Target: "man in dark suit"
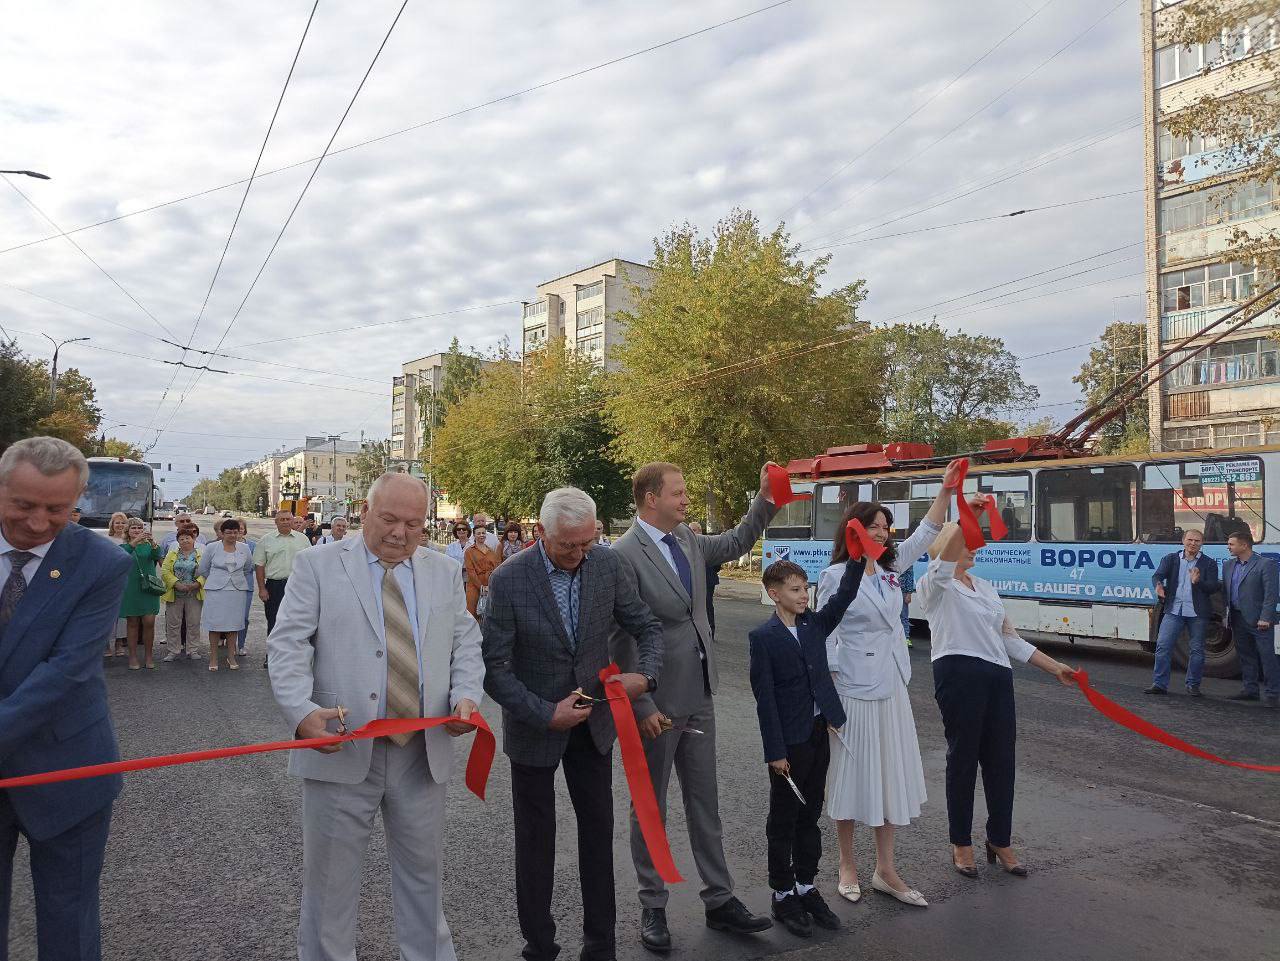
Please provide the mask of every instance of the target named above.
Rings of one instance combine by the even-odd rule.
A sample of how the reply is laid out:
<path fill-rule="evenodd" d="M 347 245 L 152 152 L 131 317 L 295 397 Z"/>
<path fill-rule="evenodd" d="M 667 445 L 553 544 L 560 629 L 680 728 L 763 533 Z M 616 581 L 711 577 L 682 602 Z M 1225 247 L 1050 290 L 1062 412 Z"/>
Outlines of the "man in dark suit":
<path fill-rule="evenodd" d="M 1183 551 L 1169 554 L 1162 559 L 1152 579 L 1156 594 L 1163 602 L 1163 614 L 1159 625 L 1152 684 L 1144 693 L 1166 695 L 1170 680 L 1173 649 L 1183 629 L 1189 633 L 1189 654 L 1185 683 L 1189 695 L 1199 698 L 1205 655 L 1205 635 L 1212 612 L 1212 595 L 1219 590 L 1217 563 L 1201 553 L 1203 534 L 1199 529 L 1189 529 L 1183 535 Z"/>
<path fill-rule="evenodd" d="M 1232 556 L 1225 564 L 1222 579 L 1227 601 L 1226 623 L 1231 629 L 1239 658 L 1243 685 L 1241 693 L 1231 696 L 1232 700 L 1257 701 L 1261 695 L 1265 707 L 1280 707 L 1280 659 L 1274 650 L 1274 626 L 1277 604 L 1280 600 L 1280 582 L 1275 561 L 1253 552 L 1253 536 L 1247 528 L 1229 535 L 1228 549 Z"/>
<path fill-rule="evenodd" d="M 682 470 L 672 463 L 656 462 L 642 466 L 633 477 L 633 494 L 637 512 L 635 523 L 613 546 L 613 553 L 624 560 L 639 587 L 640 596 L 663 624 L 663 686 L 654 694 L 644 694 L 635 705 L 658 803 L 665 822 L 667 793 L 673 767 L 679 775 L 692 849 L 703 886 L 701 892 L 708 927 L 742 933 L 761 932 L 773 926 L 768 917 L 753 915 L 733 894 L 733 882 L 724 853 L 717 795 L 714 695 L 718 685 L 717 659 L 706 607 L 706 570 L 749 552 L 776 511 L 769 490 L 766 465 L 760 471 L 760 490 L 743 521 L 735 529 L 716 535 L 695 535 L 685 522 L 689 501 Z M 641 941 L 650 950 L 664 952 L 672 947 L 665 909 L 668 893 L 650 858 L 633 811 L 631 821 L 631 845 L 641 904 Z M 629 664 L 630 645 L 624 624 L 613 640 L 620 665 Z"/>
<path fill-rule="evenodd" d="M 40 436 L 17 442 L 0 455 L 0 777 L 7 778 L 118 760 L 101 663 L 104 639 L 112 635 L 130 565 L 129 556 L 108 539 L 70 521 L 70 513 L 88 481 L 88 464 L 76 448 L 62 440 Z M 7 944 L 13 855 L 19 834 L 27 837 L 37 914 L 37 952 L 41 961 L 96 961 L 100 958 L 99 885 L 113 801 L 123 786 L 119 775 L 0 791 L 0 958 Z"/>
<path fill-rule="evenodd" d="M 638 655 L 636 670 L 616 676 L 632 699 L 656 689 L 662 664 L 661 626 L 643 602 L 611 549 L 596 548 L 595 505 L 590 497 L 576 488 L 561 488 L 546 495 L 539 515 L 545 534 L 535 548 L 517 553 L 495 569 L 489 584 L 490 608 L 483 625 L 486 692 L 503 708 L 503 749 L 510 759 L 514 816 L 517 907 L 526 961 L 552 961 L 559 953 L 552 911 L 556 823 L 554 777 L 562 762 L 578 826 L 579 873 L 583 903 L 583 961 L 612 961 L 615 957 L 615 903 L 613 861 L 612 743 L 617 735 L 608 705 L 588 700 L 604 696 L 598 673 L 611 662 L 609 640 L 615 621 L 635 636 Z"/>

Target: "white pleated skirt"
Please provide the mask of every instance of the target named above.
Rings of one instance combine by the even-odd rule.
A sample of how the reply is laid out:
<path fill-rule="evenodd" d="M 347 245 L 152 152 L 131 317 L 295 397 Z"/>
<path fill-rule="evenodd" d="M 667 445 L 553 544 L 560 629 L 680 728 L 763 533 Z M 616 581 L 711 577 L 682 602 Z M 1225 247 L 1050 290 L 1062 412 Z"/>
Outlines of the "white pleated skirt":
<path fill-rule="evenodd" d="M 832 750 L 827 786 L 827 814 L 834 820 L 850 820 L 874 827 L 886 824 L 905 825 L 918 816 L 927 797 L 917 735 L 907 689 L 895 673 L 896 688 L 888 699 L 864 700 L 842 696 L 841 701 L 848 720 Z"/>

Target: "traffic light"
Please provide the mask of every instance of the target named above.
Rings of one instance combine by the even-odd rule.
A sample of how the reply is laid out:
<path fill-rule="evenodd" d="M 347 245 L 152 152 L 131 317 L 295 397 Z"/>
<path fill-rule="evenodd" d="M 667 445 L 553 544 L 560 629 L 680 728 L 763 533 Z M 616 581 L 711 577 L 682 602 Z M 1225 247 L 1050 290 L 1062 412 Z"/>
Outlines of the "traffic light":
<path fill-rule="evenodd" d="M 167 463 L 167 472 L 172 472 L 173 468 L 171 463 Z"/>
<path fill-rule="evenodd" d="M 197 474 L 200 473 L 200 465 L 196 463 L 195 467 L 195 471 Z"/>

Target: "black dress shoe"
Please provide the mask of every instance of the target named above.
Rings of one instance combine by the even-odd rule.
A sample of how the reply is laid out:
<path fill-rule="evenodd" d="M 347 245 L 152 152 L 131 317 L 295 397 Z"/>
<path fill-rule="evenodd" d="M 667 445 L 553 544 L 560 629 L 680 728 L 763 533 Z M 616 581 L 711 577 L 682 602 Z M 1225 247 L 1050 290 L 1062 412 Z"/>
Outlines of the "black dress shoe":
<path fill-rule="evenodd" d="M 806 938 L 811 936 L 812 930 L 809 917 L 799 895 L 793 892 L 780 899 L 772 897 L 772 915 L 790 933 L 797 936 Z"/>
<path fill-rule="evenodd" d="M 641 915 L 640 930 L 642 946 L 651 951 L 665 953 L 671 949 L 672 942 L 666 918 L 665 909 L 643 908 Z"/>
<path fill-rule="evenodd" d="M 822 928 L 833 931 L 841 929 L 841 923 L 838 917 L 829 907 L 816 887 L 799 897 L 804 908 L 813 923 Z"/>
<path fill-rule="evenodd" d="M 1167 689 L 1154 685 L 1153 685 L 1145 689 L 1143 693 L 1153 695 L 1167 695 Z"/>
<path fill-rule="evenodd" d="M 769 917 L 752 915 L 736 897 L 732 897 L 719 907 L 706 910 L 706 923 L 708 927 L 717 930 L 745 933 L 757 933 L 773 927 Z"/>
<path fill-rule="evenodd" d="M 1243 691 L 1241 692 L 1230 696 L 1226 699 L 1233 701 L 1257 701 L 1261 698 L 1257 693 L 1251 694 Z"/>
<path fill-rule="evenodd" d="M 1274 709 L 1280 707 L 1280 697 L 1271 696 L 1263 698 L 1263 707 Z"/>
<path fill-rule="evenodd" d="M 1187 687 L 1187 693 L 1190 697 L 1197 698 L 1204 697 L 1199 687 Z"/>

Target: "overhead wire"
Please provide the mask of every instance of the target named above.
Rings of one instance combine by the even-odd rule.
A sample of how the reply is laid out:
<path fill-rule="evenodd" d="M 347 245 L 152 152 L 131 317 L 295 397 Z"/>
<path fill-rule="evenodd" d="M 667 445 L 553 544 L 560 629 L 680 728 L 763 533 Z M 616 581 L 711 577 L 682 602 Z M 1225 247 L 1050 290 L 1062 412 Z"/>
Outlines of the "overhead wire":
<path fill-rule="evenodd" d="M 563 75 L 544 81 L 393 131 L 331 151 L 328 156 L 334 156 L 363 148 L 396 137 L 543 90 L 657 51 L 788 5 L 793 0 L 779 0 L 747 12 Z M 244 184 L 246 180 L 237 180 L 78 227 L 66 233 L 78 233 L 195 199 L 226 189 Z M 258 179 L 295 169 L 324 158 L 311 157 L 260 173 Z M 60 233 L 0 249 L 1 255 L 57 239 Z"/>

